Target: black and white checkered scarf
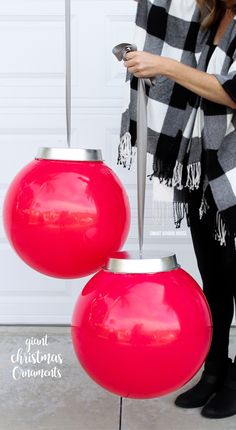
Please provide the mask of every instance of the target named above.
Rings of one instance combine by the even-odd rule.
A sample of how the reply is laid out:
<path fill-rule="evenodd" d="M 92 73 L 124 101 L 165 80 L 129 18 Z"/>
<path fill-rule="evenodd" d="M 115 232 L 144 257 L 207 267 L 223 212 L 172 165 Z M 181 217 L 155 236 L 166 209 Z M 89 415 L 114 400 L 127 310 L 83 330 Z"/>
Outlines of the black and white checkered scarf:
<path fill-rule="evenodd" d="M 236 110 L 201 98 L 183 87 L 163 76 L 156 76 L 154 86 L 146 88 L 147 100 L 148 144 L 148 152 L 153 155 L 153 172 L 151 179 L 157 179 L 174 188 L 175 199 L 174 205 L 175 225 L 179 226 L 187 207 L 186 194 L 203 184 L 203 197 L 199 212 L 201 217 L 207 211 L 206 190 L 209 185 L 219 212 L 216 213 L 217 223 L 216 238 L 224 245 L 227 231 L 236 235 Z M 135 43 L 138 49 L 175 59 L 185 64 L 214 75 L 232 99 L 236 102 L 236 19 L 235 17 L 209 60 L 209 55 L 216 27 L 206 31 L 200 27 L 200 12 L 195 0 L 139 0 L 137 7 Z M 118 163 L 130 168 L 136 149 L 137 80 L 138 79 L 128 74 L 126 83 L 128 94 L 123 110 L 121 128 L 121 139 L 118 150 Z M 204 158 L 204 173 L 202 168 Z"/>

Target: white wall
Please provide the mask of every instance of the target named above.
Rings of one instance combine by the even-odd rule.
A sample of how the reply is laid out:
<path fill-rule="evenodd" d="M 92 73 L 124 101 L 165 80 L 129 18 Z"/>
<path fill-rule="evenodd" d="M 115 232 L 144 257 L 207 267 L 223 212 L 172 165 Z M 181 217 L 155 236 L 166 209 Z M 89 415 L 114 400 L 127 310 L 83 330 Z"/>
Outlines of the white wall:
<path fill-rule="evenodd" d="M 19 169 L 34 158 L 39 146 L 66 146 L 64 83 L 65 60 L 64 51 L 64 0 L 0 0 L 0 176 L 0 206 L 2 207 L 5 192 L 10 182 Z M 73 146 L 91 148 L 101 148 L 107 164 L 114 169 L 124 183 L 129 195 L 132 208 L 132 226 L 125 249 L 138 249 L 137 224 L 135 167 L 129 172 L 116 164 L 117 150 L 124 77 L 124 69 L 111 53 L 111 49 L 115 44 L 132 40 L 136 3 L 131 0 L 72 0 L 72 38 L 73 98 L 72 102 L 73 114 Z M 89 278 L 72 281 L 57 280 L 42 275 L 32 270 L 21 261 L 10 247 L 4 234 L 1 218 L 0 235 L 0 323 L 46 323 L 57 324 L 70 323 L 72 310 L 77 296 Z M 147 181 L 147 202 L 145 224 L 145 249 L 166 249 L 177 252 L 179 262 L 194 276 L 199 279 L 188 230 L 184 236 L 177 236 L 173 226 L 163 226 L 167 231 L 158 236 L 158 227 L 153 224 L 151 210 L 151 182 Z M 149 156 L 149 167 L 152 160 Z"/>

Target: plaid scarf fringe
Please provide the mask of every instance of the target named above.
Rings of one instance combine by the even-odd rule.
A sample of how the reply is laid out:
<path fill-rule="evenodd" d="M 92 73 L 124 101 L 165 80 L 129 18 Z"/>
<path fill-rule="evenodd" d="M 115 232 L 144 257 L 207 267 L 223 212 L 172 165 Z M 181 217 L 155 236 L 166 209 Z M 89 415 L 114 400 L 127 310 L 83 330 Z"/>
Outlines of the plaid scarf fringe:
<path fill-rule="evenodd" d="M 219 242 L 221 246 L 225 246 L 227 245 L 226 240 L 227 234 L 229 237 L 229 232 L 225 223 L 221 215 L 220 211 L 217 211 L 215 216 L 214 235 L 215 240 Z M 203 193 L 203 195 L 201 203 L 199 210 L 199 216 L 201 220 L 204 215 L 205 215 L 210 208 L 206 198 L 205 193 Z"/>
<path fill-rule="evenodd" d="M 136 153 L 136 147 L 131 146 L 131 134 L 127 131 L 121 138 L 118 146 L 118 150 L 117 165 L 123 165 L 124 168 L 128 167 L 128 170 L 130 170 Z"/>
<path fill-rule="evenodd" d="M 213 229 L 213 234 L 216 241 L 220 243 L 221 246 L 226 246 L 227 244 L 226 239 L 230 234 L 220 212 L 221 211 L 217 211 L 215 217 L 215 221 Z M 186 217 L 188 228 L 190 224 L 189 222 L 188 209 L 188 203 L 184 202 L 173 202 L 173 209 L 174 223 L 176 228 L 180 228 L 182 220 Z M 199 209 L 199 215 L 200 221 L 207 212 L 210 207 L 208 203 L 204 194 L 203 195 L 202 200 Z M 236 248 L 236 234 L 234 235 L 235 241 L 235 250 Z"/>
<path fill-rule="evenodd" d="M 188 217 L 188 203 L 184 202 L 180 202 L 174 201 L 173 204 L 173 213 L 174 223 L 176 228 L 180 228 L 183 219 L 186 218 L 187 222 L 188 227 L 189 226 Z"/>
<path fill-rule="evenodd" d="M 148 176 L 151 181 L 154 177 L 158 177 L 160 182 L 160 183 L 164 183 L 166 186 L 171 187 L 173 186 L 173 167 L 171 162 L 166 160 L 158 159 L 154 156 L 153 167 L 153 172 L 150 176 L 149 174 Z"/>
<path fill-rule="evenodd" d="M 216 223 L 215 232 L 215 240 L 217 240 L 220 244 L 222 246 L 226 246 L 226 237 L 229 233 L 222 217 L 219 211 L 218 210 L 216 214 L 216 218 L 215 223 Z"/>
<path fill-rule="evenodd" d="M 184 165 L 177 160 L 171 177 L 166 176 L 166 169 L 163 169 L 163 164 L 161 160 L 155 160 L 155 165 L 160 167 L 151 174 L 147 176 L 151 181 L 155 177 L 159 178 L 160 182 L 170 187 L 175 187 L 179 190 L 181 190 L 185 187 L 192 191 L 199 188 L 201 180 L 201 162 L 192 163 L 187 166 L 187 177 L 185 185 L 183 185 L 183 175 Z M 128 167 L 128 170 L 130 170 L 135 158 L 137 148 L 131 145 L 131 135 L 127 132 L 121 139 L 118 148 L 118 153 L 117 164 L 123 165 L 124 168 Z M 188 227 L 189 225 L 188 210 L 188 202 L 173 201 L 173 215 L 175 227 L 180 229 L 183 218 L 186 218 Z M 226 238 L 229 233 L 225 223 L 221 215 L 220 211 L 217 211 L 215 219 L 214 234 L 215 239 L 219 242 L 221 246 L 226 246 Z M 202 219 L 209 209 L 209 206 L 206 197 L 204 192 L 199 209 L 199 218 Z M 153 203 L 153 218 L 157 223 L 160 216 L 161 215 L 155 216 L 156 211 L 157 213 L 158 204 Z M 163 214 L 166 209 L 162 207 Z M 165 206 L 169 203 L 163 205 Z"/>

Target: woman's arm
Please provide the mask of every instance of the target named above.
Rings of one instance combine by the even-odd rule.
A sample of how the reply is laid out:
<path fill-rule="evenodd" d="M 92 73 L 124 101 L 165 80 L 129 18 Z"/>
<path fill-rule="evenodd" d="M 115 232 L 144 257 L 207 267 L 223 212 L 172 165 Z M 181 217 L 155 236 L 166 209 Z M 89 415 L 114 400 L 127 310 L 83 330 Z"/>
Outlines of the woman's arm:
<path fill-rule="evenodd" d="M 134 51 L 136 52 L 131 52 L 126 55 L 127 60 L 124 63 L 130 73 L 137 77 L 146 78 L 150 78 L 159 75 L 163 75 L 195 93 L 200 96 L 213 102 L 228 106 L 233 109 L 236 109 L 236 104 L 227 93 L 214 75 L 200 71 L 194 68 L 172 59 L 155 55 L 142 51 Z"/>

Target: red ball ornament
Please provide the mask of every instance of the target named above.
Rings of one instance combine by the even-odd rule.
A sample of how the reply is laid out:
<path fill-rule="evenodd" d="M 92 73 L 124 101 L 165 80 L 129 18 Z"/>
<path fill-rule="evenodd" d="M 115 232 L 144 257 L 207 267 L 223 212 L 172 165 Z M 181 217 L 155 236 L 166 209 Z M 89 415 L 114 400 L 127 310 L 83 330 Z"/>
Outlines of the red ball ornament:
<path fill-rule="evenodd" d="M 123 251 L 110 258 L 105 268 L 92 277 L 83 290 L 75 306 L 72 322 L 72 337 L 74 348 L 80 363 L 93 380 L 109 391 L 123 397 L 146 399 L 161 396 L 176 390 L 189 381 L 201 367 L 210 347 L 212 332 L 212 323 L 208 304 L 201 289 L 191 276 L 177 265 L 175 256 L 139 258 Z"/>
<path fill-rule="evenodd" d="M 47 275 L 60 278 L 76 278 L 89 275 L 101 268 L 110 254 L 120 249 L 126 240 L 130 225 L 130 209 L 127 195 L 119 179 L 109 167 L 104 164 L 99 150 L 89 150 L 62 148 L 41 148 L 38 157 L 19 172 L 10 186 L 5 199 L 3 214 L 6 233 L 11 244 L 19 256 L 30 266 L 36 270 Z"/>

